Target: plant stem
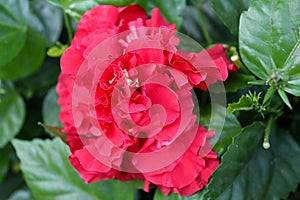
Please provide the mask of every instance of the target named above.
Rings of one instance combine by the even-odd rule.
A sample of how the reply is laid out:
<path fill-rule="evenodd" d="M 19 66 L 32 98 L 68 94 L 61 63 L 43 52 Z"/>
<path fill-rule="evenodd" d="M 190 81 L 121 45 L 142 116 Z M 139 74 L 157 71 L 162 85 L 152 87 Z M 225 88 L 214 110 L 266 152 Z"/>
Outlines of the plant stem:
<path fill-rule="evenodd" d="M 275 118 L 274 118 L 273 114 L 269 119 L 267 123 L 267 125 L 265 131 L 264 139 L 263 144 L 263 148 L 265 149 L 269 149 L 270 147 L 269 136 L 270 138 L 271 128 Z"/>
<path fill-rule="evenodd" d="M 211 45 L 213 41 L 212 40 L 208 31 L 203 15 L 201 10 L 201 6 L 199 5 L 197 5 L 198 15 L 200 23 L 203 33 L 205 39 L 207 43 L 207 46 Z"/>
<path fill-rule="evenodd" d="M 70 44 L 73 38 L 73 34 L 72 27 L 70 21 L 70 19 L 67 13 L 65 12 L 64 11 L 64 16 L 65 24 L 67 29 L 69 41 Z"/>

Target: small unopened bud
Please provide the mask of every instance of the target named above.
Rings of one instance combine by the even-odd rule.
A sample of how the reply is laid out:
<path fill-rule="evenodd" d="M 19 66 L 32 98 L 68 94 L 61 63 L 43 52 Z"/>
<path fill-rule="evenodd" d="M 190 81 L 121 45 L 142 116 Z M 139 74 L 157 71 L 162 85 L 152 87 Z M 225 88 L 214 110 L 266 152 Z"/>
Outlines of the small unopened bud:
<path fill-rule="evenodd" d="M 235 55 L 231 56 L 230 60 L 231 58 L 231 61 L 235 62 L 239 60 L 239 59 L 238 55 Z"/>
<path fill-rule="evenodd" d="M 263 144 L 263 148 L 265 149 L 269 149 L 270 147 L 270 143 L 268 141 L 264 141 Z"/>

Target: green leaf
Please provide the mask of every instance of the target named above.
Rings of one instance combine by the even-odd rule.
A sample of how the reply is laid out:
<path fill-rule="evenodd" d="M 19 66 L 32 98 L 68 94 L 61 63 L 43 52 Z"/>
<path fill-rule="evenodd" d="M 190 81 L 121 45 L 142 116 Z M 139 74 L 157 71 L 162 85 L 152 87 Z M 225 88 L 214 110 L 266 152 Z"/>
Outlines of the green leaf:
<path fill-rule="evenodd" d="M 279 89 L 278 92 L 279 95 L 285 104 L 291 109 L 292 109 L 292 107 L 287 96 L 283 90 Z"/>
<path fill-rule="evenodd" d="M 251 85 L 266 85 L 266 81 L 262 80 L 255 80 L 253 81 L 252 81 L 247 82 Z"/>
<path fill-rule="evenodd" d="M 299 33 L 298 33 L 300 25 L 299 15 L 300 5 L 298 0 L 255 0 L 251 5 L 248 11 L 242 14 L 240 21 L 239 36 L 239 42 L 241 57 L 247 68 L 254 74 L 263 80 L 267 80 L 273 72 L 274 69 L 279 69 L 284 68 L 285 63 L 297 42 L 299 38 Z"/>
<path fill-rule="evenodd" d="M 152 0 L 148 1 L 142 0 L 138 0 L 134 3 L 136 3 L 140 5 L 148 12 L 149 12 L 154 8 L 159 8 L 162 14 L 166 19 L 169 23 L 174 23 L 178 26 L 176 27 L 179 28 L 181 24 L 182 20 L 183 19 L 179 16 L 182 10 L 185 8 L 186 4 L 186 0 L 170 0 L 166 1 L 158 0 Z"/>
<path fill-rule="evenodd" d="M 25 117 L 25 105 L 22 98 L 19 96 L 17 92 L 12 89 L 11 90 L 9 89 L 6 94 L 5 96 L 0 96 L 0 148 L 5 146 L 20 130 L 23 124 Z"/>
<path fill-rule="evenodd" d="M 132 189 L 144 189 L 144 181 L 137 179 L 133 179 L 125 182 L 128 186 L 132 187 Z"/>
<path fill-rule="evenodd" d="M 236 111 L 249 111 L 253 109 L 253 102 L 250 96 L 246 95 L 246 96 L 244 95 L 242 96 L 241 97 L 237 103 L 232 103 L 228 105 L 227 112 L 228 113 L 230 114 Z"/>
<path fill-rule="evenodd" d="M 73 1 L 71 2 L 70 3 L 69 7 L 65 8 L 65 12 L 75 19 L 78 23 L 84 13 L 89 10 L 98 5 L 98 3 L 96 1 L 92 0 L 80 1 L 82 0 L 77 0 Z"/>
<path fill-rule="evenodd" d="M 241 132 L 241 127 L 240 123 L 234 114 L 227 114 L 225 117 L 225 121 L 220 137 L 219 137 L 217 142 L 213 148 L 214 150 L 220 154 L 224 154 L 222 153 L 226 152 L 227 148 L 232 142 L 234 137 Z M 212 126 L 217 126 L 218 122 L 213 122 L 216 124 Z"/>
<path fill-rule="evenodd" d="M 214 105 L 213 116 L 212 115 L 211 110 L 211 106 L 209 105 L 203 108 L 200 108 L 200 124 L 208 129 L 213 130 L 215 130 L 216 134 L 215 137 L 210 140 L 211 144 L 214 144 L 213 149 L 219 153 L 220 154 L 224 153 L 225 152 L 227 148 L 232 142 L 233 137 L 240 133 L 241 129 L 241 126 L 238 120 L 234 114 L 226 114 L 226 109 L 224 106 L 218 105 Z M 216 132 L 216 131 L 220 131 L 220 133 Z M 225 119 L 225 121 L 221 122 Z"/>
<path fill-rule="evenodd" d="M 33 200 L 33 198 L 31 192 L 28 190 L 27 190 L 21 189 L 23 190 L 18 190 L 13 193 L 9 198 L 8 200 Z"/>
<path fill-rule="evenodd" d="M 287 85 L 282 89 L 285 90 L 287 92 L 296 96 L 300 96 L 300 53 L 300 42 L 298 42 L 295 46 L 291 53 L 286 61 L 284 68 L 287 72 L 289 76 L 289 79 Z"/>
<path fill-rule="evenodd" d="M 272 99 L 275 93 L 276 89 L 272 87 L 269 87 L 265 95 L 263 100 L 263 104 L 265 104 L 269 103 Z"/>
<path fill-rule="evenodd" d="M 45 47 L 44 40 L 40 36 L 35 34 L 36 33 L 30 32 L 32 33 L 28 33 L 28 36 L 26 40 L 25 46 L 13 60 L 7 64 L 3 66 L 0 66 L 1 73 L 0 74 L 0 79 L 4 79 L 5 80 L 10 79 L 14 79 L 24 77 L 38 70 L 42 63 L 45 57 Z"/>
<path fill-rule="evenodd" d="M 44 129 L 52 135 L 59 137 L 62 141 L 66 143 L 66 141 L 67 135 L 61 131 L 62 128 L 50 126 L 48 125 L 46 125 L 40 122 L 38 122 L 38 125 L 42 126 Z"/>
<path fill-rule="evenodd" d="M 17 139 L 13 141 L 13 145 L 16 150 L 17 154 L 21 161 L 21 169 L 24 175 L 26 182 L 30 188 L 35 199 L 60 199 L 64 200 L 75 199 L 83 199 L 88 200 L 101 199 L 105 200 L 118 199 L 122 200 L 133 199 L 133 190 L 124 183 L 113 180 L 89 184 L 85 184 L 73 167 L 70 164 L 68 160 L 69 150 L 66 144 L 65 144 L 59 139 L 57 138 L 53 140 L 44 140 L 37 139 L 30 142 L 26 141 L 18 140 Z"/>
<path fill-rule="evenodd" d="M 280 130 L 281 129 L 272 130 L 271 137 L 271 148 L 268 150 L 263 149 L 262 146 L 264 126 L 259 123 L 255 123 L 255 124 L 248 126 L 242 130 L 241 134 L 236 137 L 233 144 L 229 146 L 228 151 L 223 155 L 221 164 L 213 175 L 210 183 L 206 189 L 209 192 L 205 195 L 205 199 L 220 199 L 224 200 L 228 199 L 241 199 L 245 200 L 249 199 L 287 199 L 289 193 L 295 190 L 300 179 L 300 150 L 299 146 L 286 131 Z"/>
<path fill-rule="evenodd" d="M 239 20 L 240 16 L 243 11 L 247 10 L 252 0 L 239 0 L 241 1 L 233 0 L 225 0 L 227 1 L 221 0 L 210 0 L 211 3 L 213 8 L 216 13 L 222 20 L 226 26 L 230 29 L 233 34 L 237 36 L 238 34 Z"/>
<path fill-rule="evenodd" d="M 154 200 L 179 200 L 180 196 L 177 194 L 175 194 L 173 193 L 167 196 L 162 193 L 161 191 L 157 190 L 155 191 Z"/>
<path fill-rule="evenodd" d="M 179 194 L 171 193 L 170 195 L 166 196 L 159 190 L 157 189 L 155 193 L 154 200 L 204 200 L 203 197 L 202 193 L 201 191 L 196 193 L 196 194 L 189 196 L 180 196 Z"/>
<path fill-rule="evenodd" d="M 181 14 L 183 21 L 180 31 L 181 32 L 191 37 L 203 45 L 210 45 L 204 36 L 204 28 L 200 21 L 201 17 L 206 27 L 208 32 L 210 36 L 214 43 L 232 43 L 236 40 L 224 24 L 218 17 L 213 10 L 208 2 L 199 4 L 196 8 L 196 6 L 187 6 L 182 10 Z"/>
<path fill-rule="evenodd" d="M 68 45 L 56 44 L 58 45 L 56 45 L 52 47 L 47 51 L 47 55 L 50 57 L 61 57 L 64 52 L 68 47 Z"/>
<path fill-rule="evenodd" d="M 283 88 L 283 90 L 289 93 L 299 97 L 300 95 L 299 85 L 289 84 L 289 82 L 286 86 L 286 87 Z"/>
<path fill-rule="evenodd" d="M 75 0 L 71 1 L 67 0 L 47 0 L 48 2 L 60 7 L 64 9 L 64 11 L 74 18 L 75 20 L 79 21 L 83 13 L 100 4 L 106 4 L 118 6 L 122 6 L 129 5 L 133 3 L 136 3 L 140 5 L 148 12 L 157 7 L 160 8 L 162 15 L 166 18 L 169 23 L 176 23 L 179 27 L 181 23 L 181 18 L 179 15 L 182 10 L 186 5 L 186 0 L 170 0 L 166 1 L 154 0 L 149 1 L 139 0 L 84 0 L 86 1 L 79 0 Z M 172 12 L 169 11 L 172 10 Z"/>
<path fill-rule="evenodd" d="M 127 6 L 132 4 L 135 3 L 136 0 L 95 0 L 100 4 L 104 4 L 118 6 Z"/>
<path fill-rule="evenodd" d="M 292 77 L 299 78 L 300 72 L 300 41 L 298 42 L 297 42 L 293 49 L 289 55 L 289 56 L 285 63 L 284 68 L 284 69 L 288 71 L 289 76 Z M 299 34 L 300 36 L 300 33 Z"/>
<path fill-rule="evenodd" d="M 243 89 L 247 87 L 249 87 L 249 82 L 255 81 L 256 80 L 254 76 L 250 75 L 248 75 L 238 72 L 234 73 L 230 73 L 228 78 L 225 82 L 225 88 L 227 92 L 235 92 L 239 90 L 239 89 Z"/>
<path fill-rule="evenodd" d="M 0 0 L 0 9 L 7 15 L 14 19 L 16 22 L 15 22 L 1 14 L 2 20 L 0 16 L 0 24 L 15 24 L 17 21 L 20 25 L 11 25 L 14 27 L 22 26 L 22 34 L 17 34 L 15 30 L 11 30 L 11 27 L 5 28 L 0 28 L 0 35 L 2 35 L 2 29 L 14 34 L 13 41 L 5 36 L 4 41 L 5 45 L 0 45 L 0 57 L 6 57 L 3 62 L 0 63 L 0 79 L 6 80 L 9 79 L 15 79 L 24 77 L 36 71 L 40 66 L 45 56 L 45 46 L 48 41 L 45 35 L 46 35 L 53 39 L 58 37 L 57 29 L 62 29 L 56 27 L 62 24 L 52 24 L 57 22 L 57 16 L 53 17 L 49 14 L 58 14 L 52 10 L 45 12 L 49 5 L 43 4 L 42 8 L 37 2 L 43 2 L 35 0 L 35 4 L 29 4 L 29 1 L 13 0 Z M 19 43 L 16 50 L 16 46 L 15 41 Z M 47 20 L 51 16 L 52 20 Z M 3 35 L 7 34 L 4 30 Z M 49 28 L 52 26 L 56 28 Z M 13 53 L 6 53 L 11 52 Z"/>
<path fill-rule="evenodd" d="M 44 123 L 50 126 L 61 127 L 62 127 L 62 124 L 60 123 L 59 116 L 60 108 L 57 103 L 58 97 L 57 92 L 56 94 L 56 89 L 57 88 L 53 87 L 48 92 L 43 102 L 43 106 L 42 110 L 43 118 Z"/>
<path fill-rule="evenodd" d="M 29 25 L 34 30 L 38 33 L 42 34 L 45 39 L 52 43 L 57 41 L 58 40 L 62 30 L 63 24 L 63 17 L 61 9 L 58 8 L 48 3 L 44 0 L 31 0 L 30 2 L 30 6 L 32 13 L 30 17 L 27 21 Z"/>
<path fill-rule="evenodd" d="M 19 20 L 15 15 L 17 13 L 15 13 L 10 10 L 5 6 L 5 2 L 4 0 L 0 0 L 0 55 L 0 61 L 1 59 L 0 67 L 6 64 L 10 61 L 20 52 L 22 48 L 25 44 L 27 27 L 25 23 Z"/>
<path fill-rule="evenodd" d="M 94 7 L 98 5 L 98 4 L 97 0 L 83 0 L 85 1 L 79 0 L 71 0 L 73 1 L 67 0 L 47 0 L 47 2 L 48 2 L 63 9 L 65 13 L 69 14 L 71 16 L 78 22 L 83 14 L 87 11 Z"/>

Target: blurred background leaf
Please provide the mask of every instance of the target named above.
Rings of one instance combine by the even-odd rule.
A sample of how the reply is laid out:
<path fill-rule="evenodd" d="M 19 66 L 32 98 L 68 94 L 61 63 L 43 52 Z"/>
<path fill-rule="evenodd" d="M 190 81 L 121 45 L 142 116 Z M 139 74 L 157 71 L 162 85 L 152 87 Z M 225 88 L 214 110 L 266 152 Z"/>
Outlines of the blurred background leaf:
<path fill-rule="evenodd" d="M 26 38 L 26 34 L 27 28 L 25 23 L 17 19 L 17 18 L 14 13 L 8 9 L 5 5 L 2 4 L 6 3 L 2 0 L 1 2 L 0 0 L 0 12 L 2 13 L 0 16 L 0 22 L 1 20 L 0 29 L 1 36 L 0 39 L 0 56 L 1 62 L 0 66 L 2 66 L 6 64 L 11 60 L 20 52 L 22 48 L 25 44 Z M 7 50 L 10 49 L 9 51 Z"/>
<path fill-rule="evenodd" d="M 0 21 L 2 28 L 0 28 L 1 32 L 0 47 L 0 58 L 4 60 L 4 61 L 0 63 L 0 79 L 4 80 L 11 79 L 16 79 L 27 76 L 38 70 L 42 63 L 45 57 L 45 48 L 53 42 L 57 40 L 61 32 L 62 19 L 60 10 L 46 3 L 42 0 L 27 1 L 19 0 L 0 0 L 0 10 L 4 15 L 1 14 Z M 9 48 L 13 48 L 8 51 Z M 51 18 L 51 20 L 47 19 Z"/>
<path fill-rule="evenodd" d="M 0 95 L 0 148 L 4 147 L 20 130 L 24 122 L 26 109 L 25 105 L 23 100 L 18 93 L 14 88 L 11 83 L 9 85 L 5 85 L 1 88 L 5 90 L 5 94 L 4 95 Z"/>
<path fill-rule="evenodd" d="M 209 2 L 205 0 L 201 0 L 203 1 L 192 2 L 182 10 L 181 15 L 183 19 L 183 22 L 181 27 L 180 32 L 186 34 L 198 42 L 205 47 L 206 47 L 215 43 L 219 43 L 236 44 L 236 38 L 232 35 L 227 27 L 223 23 L 215 13 L 212 8 Z"/>
<path fill-rule="evenodd" d="M 252 0 L 225 0 L 227 1 L 221 0 L 210 0 L 212 7 L 213 8 L 215 12 L 229 29 L 230 29 L 232 33 L 236 36 L 238 35 L 239 27 L 239 22 L 240 16 L 243 11 L 247 10 Z"/>
<path fill-rule="evenodd" d="M 46 125 L 57 127 L 62 127 L 62 125 L 59 119 L 59 116 L 60 106 L 57 104 L 58 96 L 56 92 L 56 88 L 54 87 L 48 91 L 48 92 L 43 102 L 43 107 L 42 112 L 43 116 L 43 120 Z"/>

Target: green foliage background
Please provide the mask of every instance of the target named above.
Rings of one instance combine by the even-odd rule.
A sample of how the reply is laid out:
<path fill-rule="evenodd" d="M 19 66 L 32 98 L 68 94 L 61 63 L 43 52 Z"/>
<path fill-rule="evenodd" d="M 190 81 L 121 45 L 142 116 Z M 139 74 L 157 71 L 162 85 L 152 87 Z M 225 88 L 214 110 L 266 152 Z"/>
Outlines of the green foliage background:
<path fill-rule="evenodd" d="M 299 199 L 300 163 L 300 103 L 300 11 L 300 0 L 148 0 L 0 0 L 0 199 L 16 200 L 43 199 L 134 199 L 134 188 L 141 186 L 136 182 L 121 183 L 113 180 L 86 185 L 68 162 L 68 146 L 50 132 L 61 126 L 58 117 L 59 110 L 55 88 L 59 71 L 59 57 L 68 45 L 71 34 L 70 27 L 75 31 L 77 23 L 84 12 L 99 4 L 107 4 L 123 6 L 135 3 L 140 5 L 149 13 L 153 7 L 158 7 L 169 23 L 176 23 L 179 31 L 188 35 L 206 48 L 218 42 L 232 46 L 229 54 L 238 56 L 234 63 L 240 68 L 238 72 L 230 75 L 225 84 L 228 104 L 228 114 L 223 116 L 222 107 L 217 108 L 217 114 L 226 119 L 220 139 L 213 149 L 220 154 L 221 164 L 212 177 L 208 186 L 203 190 L 190 197 L 181 197 L 175 194 L 165 197 L 157 190 L 153 199 L 256 199 L 260 200 L 287 199 Z M 210 115 L 208 93 L 196 90 L 197 95 L 201 98 L 201 110 L 200 123 L 208 126 Z M 43 122 L 49 129 L 45 130 L 38 122 Z M 212 127 L 222 126 L 216 122 L 213 122 Z"/>

